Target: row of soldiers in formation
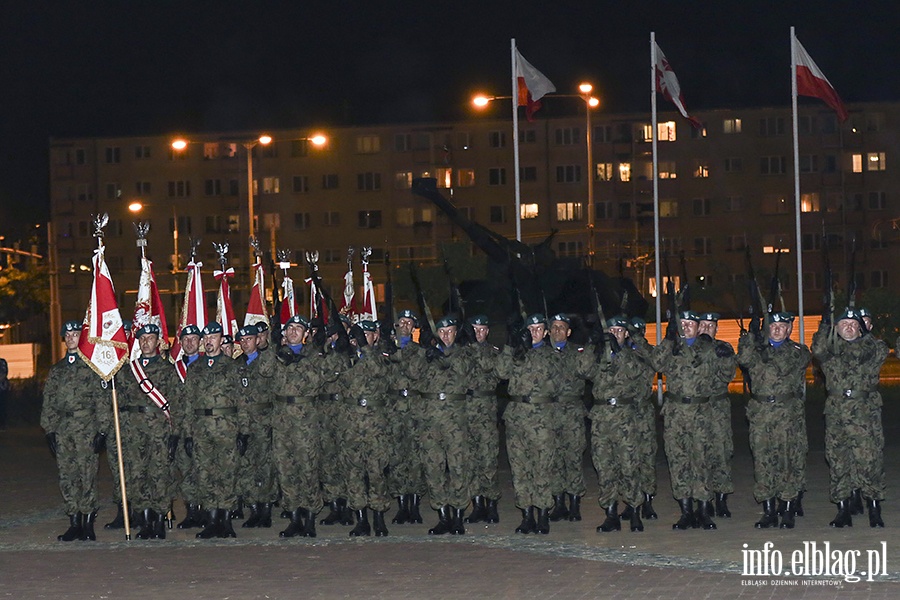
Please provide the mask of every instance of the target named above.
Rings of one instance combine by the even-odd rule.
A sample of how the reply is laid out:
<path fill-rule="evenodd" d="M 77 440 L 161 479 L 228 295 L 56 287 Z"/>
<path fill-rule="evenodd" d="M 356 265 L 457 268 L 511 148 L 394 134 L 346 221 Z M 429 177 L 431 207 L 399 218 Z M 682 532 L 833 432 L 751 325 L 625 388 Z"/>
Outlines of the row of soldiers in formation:
<path fill-rule="evenodd" d="M 755 476 L 754 497 L 764 507 L 757 528 L 794 528 L 806 485 L 805 370 L 814 354 L 826 376 L 826 455 L 831 471 L 831 499 L 839 508 L 831 527 L 848 527 L 867 501 L 871 527 L 883 527 L 880 505 L 884 495 L 883 438 L 878 377 L 888 346 L 870 334 L 862 312 L 848 308 L 833 324 L 824 321 L 810 349 L 790 339 L 794 317 L 785 311 L 770 314 L 762 331 L 742 334 L 737 354 L 729 343 L 716 339 L 718 314 L 683 311 L 657 347 L 646 342 L 643 320 L 613 317 L 587 347 L 570 343 L 571 321 L 568 315 L 530 315 L 520 333 L 502 351 L 488 342 L 490 323 L 483 315 L 461 323 L 452 314 L 436 322 L 434 338 L 412 340 L 419 321 L 412 311 L 400 312 L 393 337 L 382 340 L 376 322 L 321 324 L 295 315 L 283 327 L 282 346 L 270 349 L 266 324 L 244 326 L 236 336 L 242 352 L 235 360 L 225 351 L 219 323 L 182 328 L 184 379 L 160 351 L 159 327 L 148 323 L 134 334 L 141 356 L 114 376 L 128 504 L 106 528 L 122 527 L 125 512 L 136 515 L 139 539 L 164 538 L 173 498 L 183 496 L 187 515 L 178 528 L 202 528 L 197 538 L 235 537 L 231 520 L 245 503 L 251 514 L 243 527 L 271 527 L 273 505 L 279 504 L 290 521 L 280 537 L 316 536 L 317 513 L 329 508 L 319 525 L 352 524 L 351 536 L 388 536 L 385 514 L 396 498 L 395 524 L 422 523 L 420 503 L 426 495 L 439 520 L 429 534 L 464 534 L 466 523 L 498 523 L 498 383 L 507 379 L 509 399 L 502 414 L 516 504 L 523 516 L 516 533 L 549 533 L 551 521 L 581 521 L 580 502 L 587 491 L 581 462 L 587 443 L 585 416 L 590 420 L 591 454 L 599 483 L 599 502 L 606 516 L 596 531 L 643 530 L 643 519 L 656 519 L 656 403 L 651 391 L 654 372 L 664 373 L 663 436 L 674 496 L 682 511 L 673 529 L 715 529 L 714 516 L 731 517 L 726 498 L 733 492 L 731 410 L 727 389 L 739 365 L 751 385 L 747 410 Z M 68 353 L 52 368 L 46 383 L 41 421 L 59 468 L 60 486 L 71 525 L 59 540 L 95 539 L 97 458 L 114 423 L 108 388 L 76 354 L 81 325 L 67 321 L 62 331 Z M 590 381 L 591 409 L 585 407 L 585 381 Z"/>

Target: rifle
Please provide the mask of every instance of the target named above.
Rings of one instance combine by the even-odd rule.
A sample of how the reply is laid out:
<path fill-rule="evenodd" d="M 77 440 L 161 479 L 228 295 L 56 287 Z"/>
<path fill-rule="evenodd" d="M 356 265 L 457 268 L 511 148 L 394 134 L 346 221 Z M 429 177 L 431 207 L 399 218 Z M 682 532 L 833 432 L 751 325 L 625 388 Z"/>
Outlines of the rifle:
<path fill-rule="evenodd" d="M 683 310 L 691 310 L 691 305 L 690 290 L 688 280 L 688 275 L 686 265 L 685 254 L 682 249 L 680 252 L 680 263 L 682 274 L 681 286 L 679 292 L 681 296 L 681 301 L 679 304 L 679 308 Z"/>
<path fill-rule="evenodd" d="M 448 281 L 449 288 L 448 305 L 448 312 L 458 314 L 461 322 L 465 322 L 465 310 L 464 301 L 458 286 L 453 277 L 448 261 L 445 256 L 443 260 L 443 268 Z"/>
<path fill-rule="evenodd" d="M 383 316 L 380 323 L 381 336 L 382 340 L 390 341 L 394 332 L 394 301 L 392 283 L 391 265 L 389 252 L 385 251 L 384 262 L 386 268 L 385 299 L 382 308 Z"/>
<path fill-rule="evenodd" d="M 833 277 L 833 273 L 829 258 L 828 243 L 828 238 L 825 232 L 825 225 L 823 219 L 822 226 L 823 261 L 824 271 L 824 288 L 825 292 L 823 298 L 823 311 L 822 322 L 829 325 L 833 325 L 834 306 Z"/>
<path fill-rule="evenodd" d="M 306 260 L 311 280 L 312 279 L 317 291 L 316 296 L 316 300 L 318 307 L 318 315 L 323 314 L 323 305 L 327 306 L 328 310 L 328 315 L 326 332 L 330 332 L 331 335 L 337 333 L 339 343 L 335 344 L 336 348 L 341 348 L 350 349 L 350 340 L 347 332 L 340 320 L 339 315 L 339 311 L 334 301 L 325 288 L 320 275 L 319 275 L 317 262 L 318 256 L 317 252 L 314 253 L 306 252 Z"/>
<path fill-rule="evenodd" d="M 415 288 L 418 308 L 422 316 L 420 323 L 420 335 L 419 342 L 422 346 L 429 347 L 434 346 L 436 342 L 436 330 L 433 318 L 427 303 L 414 261 L 409 263 L 410 272 L 410 276 Z"/>
<path fill-rule="evenodd" d="M 850 275 L 847 287 L 847 301 L 846 306 L 850 308 L 855 307 L 856 299 L 856 291 L 857 287 L 856 278 L 856 252 L 857 248 L 855 234 L 852 241 L 852 246 L 850 266 Z"/>
<path fill-rule="evenodd" d="M 519 333 L 523 328 L 527 315 L 522 298 L 517 285 L 514 272 L 514 263 L 511 258 L 508 262 L 508 275 L 510 283 L 510 294 L 512 311 L 507 321 L 507 345 L 515 347 L 519 342 Z"/>
<path fill-rule="evenodd" d="M 592 335 L 595 346 L 595 354 L 599 357 L 603 356 L 604 362 L 608 363 L 610 359 L 609 355 L 603 350 L 606 345 L 607 336 L 609 332 L 607 326 L 605 316 L 593 278 L 590 271 L 588 271 L 589 284 L 592 292 L 591 299 L 595 313 L 598 319 L 598 323 L 593 335 Z"/>
<path fill-rule="evenodd" d="M 762 339 L 762 320 L 765 312 L 762 300 L 762 295 L 757 281 L 753 265 L 749 246 L 745 246 L 745 254 L 748 280 L 749 306 L 749 330 L 752 336 L 758 341 Z"/>

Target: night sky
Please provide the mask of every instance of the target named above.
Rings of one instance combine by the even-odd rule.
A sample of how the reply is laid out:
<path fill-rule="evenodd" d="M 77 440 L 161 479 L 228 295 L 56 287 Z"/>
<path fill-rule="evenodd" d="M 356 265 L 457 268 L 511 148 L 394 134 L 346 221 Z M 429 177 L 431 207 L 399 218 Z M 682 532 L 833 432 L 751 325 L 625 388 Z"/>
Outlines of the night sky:
<path fill-rule="evenodd" d="M 602 111 L 649 112 L 649 35 L 652 30 L 680 80 L 689 110 L 764 105 L 790 106 L 789 26 L 794 25 L 800 40 L 846 102 L 900 100 L 898 71 L 900 11 L 896 2 L 778 1 L 659 2 L 458 0 L 449 2 L 295 0 L 291 2 L 162 0 L 63 2 L 7 0 L 0 22 L 0 132 L 3 151 L 0 160 L 0 235 L 22 236 L 28 224 L 46 220 L 49 214 L 47 148 L 50 137 L 158 134 L 188 131 L 306 127 L 456 119 L 468 115 L 468 100 L 474 91 L 509 94 L 510 38 L 515 36 L 520 52 L 555 83 L 560 93 L 575 93 L 580 80 L 592 80 L 603 101 Z M 559 114 L 570 110 L 571 102 L 549 101 L 545 110 Z"/>

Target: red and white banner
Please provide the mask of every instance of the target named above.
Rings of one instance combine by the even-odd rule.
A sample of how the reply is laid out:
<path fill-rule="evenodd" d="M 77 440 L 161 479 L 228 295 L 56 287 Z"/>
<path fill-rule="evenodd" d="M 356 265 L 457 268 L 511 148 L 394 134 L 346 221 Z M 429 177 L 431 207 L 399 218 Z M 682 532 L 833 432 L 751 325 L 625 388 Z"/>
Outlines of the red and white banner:
<path fill-rule="evenodd" d="M 688 120 L 695 129 L 702 129 L 702 124 L 688 114 L 685 104 L 684 98 L 677 78 L 670 64 L 666 58 L 658 44 L 655 49 L 656 53 L 656 61 L 655 70 L 657 91 L 667 100 L 674 104 L 682 116 Z"/>
<path fill-rule="evenodd" d="M 117 304 L 114 288 L 104 257 L 104 247 L 100 246 L 95 251 L 93 258 L 93 278 L 90 302 L 86 312 L 78 348 L 78 355 L 105 381 L 109 381 L 128 359 L 128 347 L 124 327 Z"/>
<path fill-rule="evenodd" d="M 818 98 L 835 111 L 840 121 L 843 122 L 847 120 L 849 115 L 835 89 L 815 63 L 795 36 L 794 55 L 792 59 L 796 68 L 797 88 L 797 94 Z"/>
<path fill-rule="evenodd" d="M 324 298 L 320 298 L 320 294 L 312 278 L 306 278 L 305 281 L 310 287 L 310 319 L 319 318 L 323 323 L 327 322 L 328 316 L 328 307 L 325 305 Z M 319 301 L 322 300 L 321 311 L 319 309 Z"/>
<path fill-rule="evenodd" d="M 342 303 L 339 309 L 340 313 L 349 317 L 353 320 L 353 316 L 356 314 L 355 295 L 355 290 L 354 286 L 353 273 L 352 269 L 348 269 L 348 270 L 344 277 L 344 284 L 342 298 Z"/>
<path fill-rule="evenodd" d="M 517 48 L 515 52 L 516 60 L 516 76 L 518 84 L 518 95 L 517 102 L 519 106 L 526 106 L 526 117 L 528 121 L 534 121 L 534 113 L 541 108 L 540 99 L 548 93 L 556 91 L 555 85 L 523 57 Z"/>
<path fill-rule="evenodd" d="M 244 326 L 263 322 L 269 325 L 269 320 L 266 309 L 264 277 L 264 269 L 262 263 L 258 262 L 253 265 L 254 273 L 254 281 L 245 315 Z"/>
<path fill-rule="evenodd" d="M 363 286 L 364 298 L 363 307 L 359 313 L 359 320 L 366 320 L 377 321 L 377 311 L 374 287 L 371 276 L 367 268 L 367 264 L 363 263 Z"/>
<path fill-rule="evenodd" d="M 164 350 L 169 347 L 169 335 L 166 319 L 154 274 L 152 268 L 152 261 L 142 256 L 141 262 L 142 268 L 140 276 L 134 315 L 132 322 L 132 337 L 130 355 L 130 360 L 135 360 L 140 356 L 141 352 L 134 335 L 140 328 L 148 324 L 154 324 L 160 327 L 160 349 Z"/>
<path fill-rule="evenodd" d="M 184 382 L 186 374 L 186 367 L 182 359 L 184 355 L 180 342 L 181 329 L 190 324 L 195 325 L 202 329 L 206 324 L 206 309 L 201 274 L 202 263 L 189 262 L 186 269 L 188 274 L 180 321 L 170 354 L 174 360 L 176 369 L 182 382 Z"/>
<path fill-rule="evenodd" d="M 219 270 L 214 271 L 214 277 L 220 283 L 217 298 L 216 321 L 222 325 L 224 335 L 230 336 L 234 339 L 238 329 L 231 298 L 229 280 L 235 276 L 234 268 L 229 268 L 223 271 Z"/>
<path fill-rule="evenodd" d="M 299 313 L 299 305 L 296 298 L 293 282 L 291 278 L 287 275 L 285 270 L 285 275 L 282 283 L 283 291 L 283 295 L 280 313 L 280 325 L 285 325 L 290 318 Z"/>

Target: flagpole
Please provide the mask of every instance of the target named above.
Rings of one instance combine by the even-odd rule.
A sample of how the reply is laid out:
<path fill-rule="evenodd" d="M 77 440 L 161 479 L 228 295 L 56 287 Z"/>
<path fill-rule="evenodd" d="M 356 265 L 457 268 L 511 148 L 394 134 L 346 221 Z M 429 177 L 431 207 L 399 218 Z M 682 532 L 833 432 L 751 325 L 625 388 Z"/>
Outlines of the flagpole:
<path fill-rule="evenodd" d="M 799 164 L 798 119 L 798 90 L 797 86 L 796 45 L 795 29 L 792 25 L 790 29 L 791 41 L 791 76 L 792 110 L 793 148 L 795 211 L 795 243 L 797 262 L 797 283 L 799 330 L 799 340 L 801 344 L 805 343 L 804 311 L 803 294 L 802 236 L 801 225 L 801 208 Z"/>
<path fill-rule="evenodd" d="M 124 519 L 125 537 L 126 541 L 131 541 L 130 524 L 130 518 L 127 500 L 126 487 L 124 472 L 121 437 L 120 432 L 119 412 L 115 382 L 115 376 L 110 379 L 112 386 L 112 402 L 117 454 L 118 471 L 120 483 L 121 501 L 123 509 Z"/>
<path fill-rule="evenodd" d="M 656 319 L 656 346 L 660 345 L 662 340 L 661 329 L 661 291 L 663 287 L 661 282 L 660 263 L 660 241 L 658 183 L 657 138 L 657 113 L 656 64 L 657 60 L 656 51 L 655 32 L 650 32 L 650 63 L 651 85 L 651 109 L 653 182 L 652 186 L 653 194 L 655 270 L 656 293 L 655 297 Z M 662 406 L 663 394 L 661 373 L 657 373 L 657 392 L 658 404 Z"/>
<path fill-rule="evenodd" d="M 512 104 L 512 119 L 513 123 L 512 140 L 514 152 L 514 174 L 513 172 L 515 195 L 515 213 L 516 235 L 517 241 L 521 242 L 522 238 L 521 225 L 521 203 L 519 173 L 519 154 L 518 131 L 518 84 L 517 71 L 516 48 L 515 38 L 511 38 L 511 44 Z"/>

